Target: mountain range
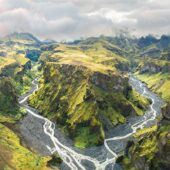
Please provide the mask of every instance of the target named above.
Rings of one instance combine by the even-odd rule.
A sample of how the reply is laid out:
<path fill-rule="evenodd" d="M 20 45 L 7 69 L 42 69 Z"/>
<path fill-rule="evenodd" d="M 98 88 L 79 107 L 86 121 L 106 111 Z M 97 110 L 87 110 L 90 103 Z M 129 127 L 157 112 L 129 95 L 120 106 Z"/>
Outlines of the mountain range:
<path fill-rule="evenodd" d="M 129 118 L 138 117 L 142 116 L 149 107 L 151 101 L 132 88 L 129 82 L 129 73 L 133 74 L 140 80 L 147 85 L 148 88 L 162 98 L 166 104 L 162 106 L 162 116 L 160 116 L 155 128 L 149 127 L 139 131 L 134 136 L 136 142 L 129 142 L 124 155 L 116 160 L 122 169 L 129 170 L 157 169 L 164 170 L 170 168 L 170 127 L 169 123 L 170 119 L 170 35 L 163 35 L 159 38 L 150 35 L 138 38 L 134 37 L 128 37 L 121 35 L 113 37 L 104 36 L 87 38 L 70 42 L 58 42 L 51 40 L 42 41 L 29 33 L 14 33 L 0 39 L 0 146 L 0 169 L 24 169 L 28 170 L 39 169 L 62 169 L 60 155 L 55 154 L 51 155 L 47 154 L 43 155 L 37 148 L 28 141 L 29 136 L 23 137 L 21 131 L 21 124 L 27 114 L 25 110 L 18 104 L 18 97 L 26 93 L 31 89 L 33 80 L 38 76 L 39 89 L 29 97 L 28 104 L 32 107 L 38 110 L 39 114 L 54 122 L 62 135 L 70 142 L 72 146 L 81 150 L 88 148 L 99 147 L 104 144 L 104 140 L 112 134 L 112 130 L 118 126 L 128 123 Z"/>

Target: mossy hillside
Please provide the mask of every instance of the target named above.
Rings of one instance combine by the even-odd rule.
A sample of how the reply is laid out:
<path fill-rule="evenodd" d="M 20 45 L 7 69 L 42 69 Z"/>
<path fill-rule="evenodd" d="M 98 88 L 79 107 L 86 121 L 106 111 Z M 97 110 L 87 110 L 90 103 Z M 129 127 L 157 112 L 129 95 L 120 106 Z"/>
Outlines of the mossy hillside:
<path fill-rule="evenodd" d="M 40 82 L 40 89 L 34 95 L 30 97 L 30 104 L 39 109 L 40 112 L 45 116 L 57 122 L 66 133 L 75 141 L 75 145 L 81 147 L 85 147 L 94 145 L 102 143 L 105 135 L 106 125 L 108 120 L 112 125 L 116 125 L 119 123 L 124 123 L 126 120 L 126 116 L 132 115 L 136 115 L 136 111 L 140 116 L 143 113 L 140 108 L 136 105 L 135 101 L 131 100 L 133 95 L 131 95 L 128 100 L 126 95 L 129 87 L 128 82 L 128 78 L 115 73 L 114 71 L 105 74 L 101 71 L 102 72 L 97 72 L 84 66 L 80 65 L 76 65 L 47 62 L 44 70 L 44 74 L 43 78 Z M 136 97 L 137 100 L 137 94 Z"/>
<path fill-rule="evenodd" d="M 15 62 L 16 61 L 12 58 L 4 58 L 6 57 L 2 58 L 1 56 L 0 63 L 0 70 L 8 65 L 14 64 Z"/>
<path fill-rule="evenodd" d="M 25 71 L 30 69 L 31 67 L 31 63 L 29 57 L 32 59 L 33 57 L 37 61 L 38 58 L 41 52 L 40 48 L 41 42 L 32 35 L 28 33 L 14 33 L 12 34 L 7 36 L 3 38 L 1 38 L 0 53 L 0 75 L 3 76 L 17 77 L 18 78 L 17 80 L 23 75 Z M 38 57 L 37 55 L 38 53 Z"/>
<path fill-rule="evenodd" d="M 155 132 L 157 129 L 158 128 L 154 126 L 154 127 L 143 129 L 139 131 L 135 134 L 134 135 L 135 138 L 139 138 L 137 139 L 139 140 L 134 147 L 130 148 L 129 152 L 134 153 L 140 157 L 144 157 L 145 155 L 146 159 L 146 162 L 149 163 L 153 158 L 158 149 L 158 145 L 157 140 L 154 134 L 152 133 Z M 145 137 L 145 140 L 142 139 Z"/>
<path fill-rule="evenodd" d="M 170 101 L 170 78 L 169 73 L 162 73 L 152 74 L 146 73 L 148 74 L 144 73 L 146 74 L 137 74 L 137 76 L 139 79 L 147 84 L 149 88 L 161 96 L 164 100 L 169 101 Z"/>
<path fill-rule="evenodd" d="M 141 170 L 147 168 L 149 168 L 148 167 L 155 155 L 158 149 L 158 142 L 157 142 L 155 134 L 157 129 L 157 126 L 152 126 L 154 127 L 146 128 L 140 130 L 133 135 L 136 141 L 135 143 L 131 143 L 128 149 L 128 154 L 118 159 L 118 162 L 122 165 L 123 169 L 128 170 Z"/>
<path fill-rule="evenodd" d="M 124 57 L 120 55 L 110 51 L 101 44 L 96 42 L 96 43 L 91 46 L 90 45 L 86 46 L 77 45 L 77 46 L 66 45 L 62 44 L 58 45 L 51 51 L 47 51 L 42 54 L 41 59 L 41 60 L 52 62 L 58 62 L 67 64 L 82 65 L 83 65 L 94 71 L 99 71 L 105 73 L 110 70 L 116 72 L 119 67 L 127 70 L 129 64 L 128 60 Z"/>
<path fill-rule="evenodd" d="M 127 98 L 132 104 L 132 105 L 134 108 L 138 116 L 139 115 L 143 115 L 143 111 L 147 110 L 148 106 L 149 106 L 150 102 L 147 98 L 143 97 L 141 94 L 134 90 L 130 90 L 127 96 Z"/>
<path fill-rule="evenodd" d="M 6 76 L 0 77 L 0 115 L 3 115 L 15 117 L 18 119 L 23 115 L 23 113 L 22 109 L 20 109 L 18 102 L 18 96 L 28 91 L 32 85 L 31 81 L 35 78 L 35 73 L 37 69 L 35 65 L 31 71 L 29 70 L 25 71 L 25 73 L 19 77 L 16 74 L 13 78 L 13 76 L 5 77 Z"/>
<path fill-rule="evenodd" d="M 18 95 L 22 95 L 29 91 L 32 86 L 32 81 L 37 77 L 43 74 L 42 73 L 42 72 L 38 70 L 38 69 L 40 65 L 37 63 L 31 62 L 30 68 L 26 69 L 22 72 L 22 74 L 14 76 L 13 80 L 13 84 L 16 89 Z"/>
<path fill-rule="evenodd" d="M 32 85 L 32 81 L 35 77 L 36 73 L 38 73 L 38 68 L 37 70 L 38 64 L 35 63 L 26 58 L 24 54 L 14 54 L 14 56 L 1 57 L 0 66 L 0 77 L 10 77 L 13 85 L 16 89 L 18 95 L 21 95 L 28 91 Z"/>
<path fill-rule="evenodd" d="M 0 169 L 8 169 L 27 170 L 44 170 L 51 169 L 46 166 L 48 161 L 50 160 L 50 157 L 42 157 L 31 152 L 27 149 L 20 145 L 20 141 L 16 134 L 15 134 L 9 129 L 7 127 L 0 123 L 0 165 Z"/>
<path fill-rule="evenodd" d="M 165 169 L 169 167 L 169 161 L 170 155 L 169 151 L 170 145 L 170 137 L 169 139 L 170 126 L 168 125 L 163 125 L 158 127 L 154 126 L 150 128 L 146 128 L 138 131 L 134 136 L 135 137 L 137 141 L 136 143 L 131 145 L 129 149 L 129 157 L 124 157 L 124 158 L 122 162 L 125 169 L 142 169 L 147 168 L 155 170 L 159 170 L 163 168 Z M 127 160 L 128 161 L 123 161 L 125 160 Z"/>
<path fill-rule="evenodd" d="M 145 57 L 145 58 L 139 61 L 137 69 L 139 72 L 140 73 L 149 73 L 153 74 L 161 72 L 162 73 L 169 73 L 170 71 L 170 62 L 166 60 L 154 59 L 149 57 Z"/>
<path fill-rule="evenodd" d="M 14 87 L 13 87 L 11 79 L 9 78 L 3 77 L 5 78 L 0 78 L 0 113 L 3 114 L 10 115 L 14 115 L 18 113 L 19 111 L 19 107 L 17 99 L 17 95 Z"/>
<path fill-rule="evenodd" d="M 2 57 L 2 61 L 4 62 L 0 62 L 0 72 L 1 76 L 10 76 L 14 77 L 16 75 L 22 74 L 26 69 L 30 69 L 31 65 L 30 61 L 26 58 L 25 59 L 25 55 L 15 54 L 13 55 L 15 56 Z"/>
<path fill-rule="evenodd" d="M 158 59 L 154 59 L 149 57 L 146 57 L 138 62 L 138 66 L 136 72 L 137 77 L 142 81 L 146 83 L 150 89 L 160 95 L 164 100 L 169 101 L 170 99 L 170 75 L 169 77 L 170 69 L 170 62 L 167 60 Z"/>
<path fill-rule="evenodd" d="M 168 50 L 165 50 L 162 52 L 161 59 L 165 60 L 170 61 L 170 49 L 166 49 Z"/>
<path fill-rule="evenodd" d="M 22 94 L 23 92 L 21 91 L 25 91 L 28 90 L 28 84 L 31 85 L 31 82 L 28 83 L 28 82 L 31 77 L 31 72 L 30 70 L 32 66 L 32 64 L 29 59 L 26 58 L 24 54 L 17 54 L 17 51 L 13 50 L 15 51 L 10 50 L 12 51 L 7 51 L 7 56 L 3 57 L 3 56 L 1 57 L 0 66 L 0 77 L 11 77 L 12 81 L 13 81 L 13 85 L 17 88 L 17 92 L 18 94 Z"/>

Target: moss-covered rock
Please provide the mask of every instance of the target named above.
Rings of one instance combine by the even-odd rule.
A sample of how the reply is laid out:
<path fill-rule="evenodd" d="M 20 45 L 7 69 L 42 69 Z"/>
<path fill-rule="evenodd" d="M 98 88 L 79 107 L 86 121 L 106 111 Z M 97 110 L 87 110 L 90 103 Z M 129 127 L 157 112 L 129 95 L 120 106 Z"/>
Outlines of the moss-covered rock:
<path fill-rule="evenodd" d="M 3 114 L 10 115 L 14 115 L 18 113 L 19 111 L 19 107 L 17 99 L 17 95 L 11 79 L 6 77 L 2 77 L 1 79 L 0 77 L 0 113 Z"/>
<path fill-rule="evenodd" d="M 136 143 L 132 144 L 129 148 L 128 155 L 124 157 L 120 161 L 124 169 L 128 169 L 144 170 L 142 169 L 158 170 L 169 169 L 170 165 L 170 126 L 168 125 L 160 125 L 157 130 L 156 126 L 149 128 L 144 129 L 139 131 L 134 135 L 136 139 Z"/>
<path fill-rule="evenodd" d="M 137 99 L 140 95 L 136 95 L 136 100 L 133 101 L 134 95 L 129 95 L 132 93 L 128 83 L 128 78 L 123 76 L 120 74 L 115 74 L 114 71 L 110 71 L 107 73 L 96 71 L 85 66 L 80 64 L 76 65 L 72 64 L 63 64 L 51 62 L 47 62 L 44 68 L 44 74 L 43 79 L 40 80 L 40 89 L 35 94 L 30 97 L 30 104 L 35 107 L 45 116 L 57 122 L 61 127 L 74 141 L 76 146 L 81 147 L 86 147 L 94 145 L 101 144 L 103 141 L 109 124 L 112 126 L 125 122 L 127 116 L 135 115 L 136 113 L 139 115 L 143 114 L 143 110 L 146 103 L 139 104 L 139 99 Z M 129 97 L 125 95 L 128 93 Z"/>
<path fill-rule="evenodd" d="M 20 141 L 17 135 L 8 128 L 2 124 L 0 122 L 0 169 L 14 169 L 27 170 L 25 169 L 34 170 L 49 170 L 51 169 L 47 167 L 47 162 L 52 158 L 48 157 L 41 157 L 41 156 L 34 153 L 33 153 L 27 149 L 22 146 L 21 147 Z"/>

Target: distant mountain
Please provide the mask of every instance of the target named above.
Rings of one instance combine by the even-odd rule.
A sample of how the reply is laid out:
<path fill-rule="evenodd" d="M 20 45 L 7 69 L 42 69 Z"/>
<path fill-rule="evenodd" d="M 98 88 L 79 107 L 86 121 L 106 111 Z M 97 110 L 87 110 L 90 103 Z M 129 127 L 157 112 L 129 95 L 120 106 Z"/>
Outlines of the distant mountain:
<path fill-rule="evenodd" d="M 0 167 L 8 165 L 15 169 L 31 169 L 29 164 L 35 169 L 46 169 L 46 165 L 50 158 L 46 159 L 40 157 L 24 149 L 18 144 L 20 136 L 16 137 L 11 135 L 12 131 L 7 133 L 5 126 L 14 127 L 9 125 L 9 122 L 23 118 L 22 109 L 20 112 L 18 101 L 18 96 L 28 91 L 32 85 L 32 81 L 35 77 L 39 77 L 39 90 L 34 93 L 28 100 L 29 104 L 38 110 L 41 115 L 53 121 L 67 137 L 71 139 L 75 147 L 84 148 L 101 145 L 103 144 L 104 139 L 110 135 L 116 135 L 116 131 L 112 131 L 113 128 L 121 124 L 122 128 L 124 123 L 128 123 L 129 117 L 135 117 L 135 122 L 138 116 L 143 115 L 151 102 L 131 87 L 129 83 L 128 72 L 134 72 L 137 77 L 147 84 L 150 89 L 164 99 L 168 103 L 163 108 L 163 115 L 168 125 L 160 123 L 160 129 L 155 127 L 147 130 L 143 129 L 139 132 L 139 138 L 136 137 L 135 143 L 128 143 L 130 149 L 125 151 L 127 154 L 123 162 L 126 169 L 135 169 L 130 166 L 139 166 L 145 169 L 160 167 L 155 162 L 160 162 L 160 166 L 169 166 L 169 160 L 170 136 L 169 132 L 170 98 L 170 36 L 162 35 L 159 39 L 151 35 L 139 38 L 135 37 L 118 36 L 114 37 L 105 36 L 85 38 L 71 42 L 57 42 L 53 40 L 48 40 L 41 41 L 33 35 L 29 33 L 13 33 L 1 39 L 0 41 L 0 130 Z M 28 129 L 30 135 L 26 136 L 31 139 L 29 145 L 32 150 L 36 152 L 36 148 L 32 135 L 32 131 Z M 10 160 L 2 159 L 1 162 L 1 157 L 5 152 Z M 50 162 L 60 164 L 61 160 L 56 161 L 52 159 Z M 39 137 L 39 132 L 38 136 L 34 135 L 38 141 L 42 142 Z M 26 139 L 22 138 L 23 144 L 27 143 Z M 28 158 L 20 161 L 20 158 Z M 159 123 L 160 117 L 157 121 Z"/>
<path fill-rule="evenodd" d="M 154 37 L 155 36 L 149 35 L 148 36 L 139 38 L 138 43 L 137 43 L 140 48 L 143 48 L 155 43 L 157 43 L 159 40 Z"/>
<path fill-rule="evenodd" d="M 56 43 L 56 41 L 51 39 L 47 39 L 42 42 L 46 44 L 51 44 Z"/>
<path fill-rule="evenodd" d="M 33 35 L 29 33 L 19 33 L 15 32 L 6 36 L 0 40 L 1 41 L 1 45 L 0 46 L 1 52 L 0 54 L 6 54 L 11 55 L 12 53 L 10 52 L 16 53 L 16 55 L 22 54 L 26 57 L 34 61 L 37 61 L 41 53 L 41 51 L 40 49 L 43 44 L 40 40 Z"/>
<path fill-rule="evenodd" d="M 163 35 L 158 39 L 155 37 L 151 35 L 147 35 L 149 36 L 139 38 L 138 41 L 138 43 L 137 43 L 140 48 L 146 48 L 151 45 L 155 45 L 156 46 L 160 49 L 161 49 L 161 50 L 166 48 L 169 47 L 170 43 L 170 36 L 168 35 Z"/>
<path fill-rule="evenodd" d="M 16 42 L 21 43 L 29 43 L 40 44 L 41 42 L 41 41 L 31 34 L 29 33 L 19 33 L 15 32 L 6 36 L 1 40 L 6 41 L 10 41 L 14 42 L 18 43 Z"/>
<path fill-rule="evenodd" d="M 166 35 L 162 35 L 158 43 L 158 47 L 162 49 L 164 49 L 170 47 L 170 36 Z"/>

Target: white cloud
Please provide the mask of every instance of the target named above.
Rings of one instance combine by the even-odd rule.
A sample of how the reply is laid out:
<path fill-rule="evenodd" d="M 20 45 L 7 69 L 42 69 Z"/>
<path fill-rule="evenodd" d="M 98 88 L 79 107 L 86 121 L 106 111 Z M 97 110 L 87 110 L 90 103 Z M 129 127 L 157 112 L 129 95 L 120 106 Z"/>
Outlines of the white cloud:
<path fill-rule="evenodd" d="M 42 38 L 50 38 L 58 40 L 67 39 L 71 39 L 78 38 L 84 36 L 96 36 L 102 34 L 113 35 L 116 30 L 121 29 L 128 29 L 133 33 L 137 35 L 152 33 L 153 34 L 158 34 L 169 33 L 170 27 L 170 23 L 168 18 L 170 17 L 170 1 L 168 0 L 126 0 L 21 0 L 0 0 L 0 36 L 16 31 L 30 32 Z"/>
<path fill-rule="evenodd" d="M 105 18 L 112 21 L 114 23 L 118 23 L 127 22 L 125 21 L 135 23 L 138 21 L 134 18 L 130 18 L 129 16 L 130 16 L 132 12 L 121 12 L 113 10 L 107 8 L 103 8 L 97 11 L 91 12 L 86 15 L 90 16 L 94 16 L 96 17 L 98 16 L 104 18 Z"/>

